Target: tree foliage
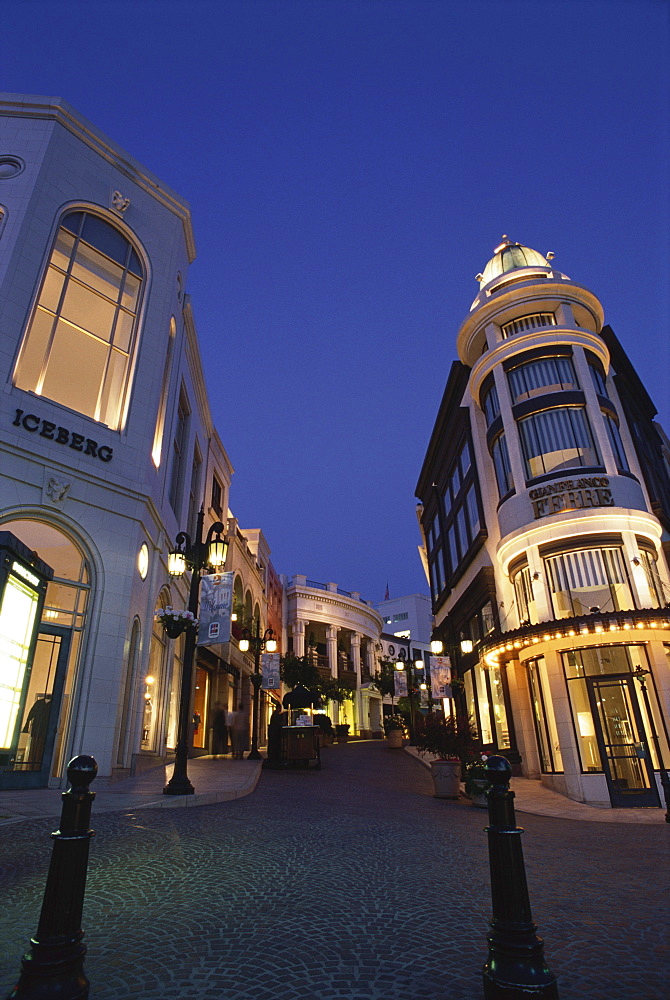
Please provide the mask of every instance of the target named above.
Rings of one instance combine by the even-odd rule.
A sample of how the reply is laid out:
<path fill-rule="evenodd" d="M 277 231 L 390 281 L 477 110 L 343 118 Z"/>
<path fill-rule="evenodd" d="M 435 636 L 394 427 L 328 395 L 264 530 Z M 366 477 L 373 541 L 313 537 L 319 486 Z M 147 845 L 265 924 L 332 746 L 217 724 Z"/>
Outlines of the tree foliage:
<path fill-rule="evenodd" d="M 308 690 L 318 693 L 324 701 L 333 701 L 340 705 L 346 700 L 352 700 L 355 692 L 355 686 L 348 682 L 335 678 L 323 676 L 310 654 L 299 657 L 291 653 L 287 653 L 281 658 L 280 672 L 282 680 L 291 690 L 301 683 Z"/>

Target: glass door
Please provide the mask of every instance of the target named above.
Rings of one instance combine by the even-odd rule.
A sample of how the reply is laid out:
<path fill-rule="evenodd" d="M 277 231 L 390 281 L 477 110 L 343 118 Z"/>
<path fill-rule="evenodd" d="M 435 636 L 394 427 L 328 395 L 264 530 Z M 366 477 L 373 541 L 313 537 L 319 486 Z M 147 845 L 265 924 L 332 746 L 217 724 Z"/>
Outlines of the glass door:
<path fill-rule="evenodd" d="M 612 806 L 659 806 L 659 801 L 655 779 L 632 677 L 600 677 L 592 676 L 586 678 L 593 717 L 596 722 L 596 734 L 609 790 Z"/>
<path fill-rule="evenodd" d="M 67 667 L 71 636 L 71 629 L 42 624 L 38 636 L 31 671 L 28 680 L 17 737 L 8 762 L 0 771 L 0 789 L 47 787 L 59 716 Z"/>

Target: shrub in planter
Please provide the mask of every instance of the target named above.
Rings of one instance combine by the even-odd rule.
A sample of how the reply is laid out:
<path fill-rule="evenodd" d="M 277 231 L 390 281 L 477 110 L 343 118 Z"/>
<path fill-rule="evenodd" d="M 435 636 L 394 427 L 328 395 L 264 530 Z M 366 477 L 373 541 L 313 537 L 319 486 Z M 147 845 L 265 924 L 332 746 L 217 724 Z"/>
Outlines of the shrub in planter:
<path fill-rule="evenodd" d="M 406 735 L 405 722 L 402 716 L 398 715 L 386 716 L 383 721 L 386 739 L 390 748 L 401 748 Z"/>
<path fill-rule="evenodd" d="M 348 741 L 350 728 L 349 724 L 335 724 L 335 731 L 338 742 L 344 742 Z"/>
<path fill-rule="evenodd" d="M 435 758 L 431 763 L 431 769 L 436 797 L 454 799 L 459 797 L 462 761 L 472 757 L 474 753 L 477 736 L 476 728 L 470 719 L 464 716 L 443 718 L 430 714 L 422 722 L 416 740 L 416 746 L 421 755 L 429 754 Z"/>

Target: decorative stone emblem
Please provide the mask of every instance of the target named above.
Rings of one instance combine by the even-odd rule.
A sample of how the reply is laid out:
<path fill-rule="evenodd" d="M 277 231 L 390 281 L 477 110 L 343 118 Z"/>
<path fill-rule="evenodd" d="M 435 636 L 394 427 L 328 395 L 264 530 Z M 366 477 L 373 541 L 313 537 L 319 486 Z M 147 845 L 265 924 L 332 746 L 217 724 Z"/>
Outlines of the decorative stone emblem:
<path fill-rule="evenodd" d="M 130 205 L 130 199 L 124 197 L 120 191 L 116 190 L 112 192 L 111 201 L 111 207 L 121 215 L 124 214 Z"/>
<path fill-rule="evenodd" d="M 67 482 L 59 479 L 52 475 L 48 480 L 44 490 L 46 495 L 53 504 L 62 504 L 71 489 L 71 482 Z"/>

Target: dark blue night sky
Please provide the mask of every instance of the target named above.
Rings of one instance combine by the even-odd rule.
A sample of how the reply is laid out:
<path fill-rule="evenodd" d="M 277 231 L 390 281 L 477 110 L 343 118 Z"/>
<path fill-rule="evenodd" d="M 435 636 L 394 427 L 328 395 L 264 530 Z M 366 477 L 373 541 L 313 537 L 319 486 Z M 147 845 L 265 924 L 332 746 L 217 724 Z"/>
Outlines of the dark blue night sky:
<path fill-rule="evenodd" d="M 668 13 L 665 0 L 468 0 L 255 0 L 98 2 L 3 0 L 1 90 L 63 97 L 191 203 L 198 253 L 189 281 L 215 420 L 235 469 L 230 505 L 243 526 L 263 528 L 279 572 L 298 573 L 382 600 L 387 582 L 392 596 L 428 590 L 418 557 L 414 489 L 455 348 L 455 334 L 479 287 L 475 281 L 503 233 L 540 251 L 555 251 L 555 266 L 594 291 L 670 430 L 668 306 Z"/>

